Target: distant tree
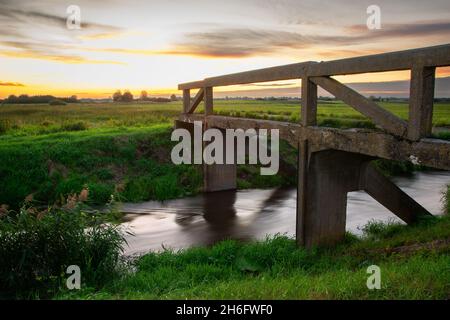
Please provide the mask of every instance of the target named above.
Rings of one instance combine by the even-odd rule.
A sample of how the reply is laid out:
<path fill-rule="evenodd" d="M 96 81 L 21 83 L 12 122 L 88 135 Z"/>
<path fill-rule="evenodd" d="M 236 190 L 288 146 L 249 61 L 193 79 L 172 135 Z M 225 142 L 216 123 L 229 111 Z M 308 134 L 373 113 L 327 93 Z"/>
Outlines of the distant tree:
<path fill-rule="evenodd" d="M 66 105 L 67 103 L 65 101 L 57 99 L 55 99 L 51 101 L 50 100 L 49 105 L 56 106 Z"/>
<path fill-rule="evenodd" d="M 141 90 L 140 99 L 140 100 L 144 101 L 148 99 L 148 95 L 147 91 L 143 90 L 142 92 Z"/>
<path fill-rule="evenodd" d="M 173 101 L 177 101 L 178 100 L 176 95 L 174 94 L 173 93 L 170 97 L 170 100 Z"/>
<path fill-rule="evenodd" d="M 117 90 L 113 95 L 113 101 L 118 102 L 116 101 L 121 101 L 122 99 L 122 94 L 120 90 Z"/>
<path fill-rule="evenodd" d="M 133 96 L 131 92 L 127 90 L 127 92 L 126 90 L 122 96 L 122 101 L 127 102 L 132 102 L 133 100 Z"/>

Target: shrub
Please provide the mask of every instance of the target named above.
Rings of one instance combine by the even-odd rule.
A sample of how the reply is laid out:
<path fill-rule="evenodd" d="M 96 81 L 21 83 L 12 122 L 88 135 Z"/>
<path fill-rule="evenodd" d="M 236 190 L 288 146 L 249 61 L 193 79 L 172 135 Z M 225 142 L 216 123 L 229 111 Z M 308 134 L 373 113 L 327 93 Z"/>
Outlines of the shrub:
<path fill-rule="evenodd" d="M 67 103 L 63 101 L 58 99 L 53 99 L 55 100 L 51 100 L 49 103 L 49 105 L 56 106 L 67 105 Z"/>
<path fill-rule="evenodd" d="M 368 239 L 377 240 L 391 237 L 393 236 L 402 229 L 402 224 L 393 220 L 386 222 L 379 221 L 375 220 L 370 220 L 367 224 L 362 227 L 363 235 Z"/>
<path fill-rule="evenodd" d="M 98 213 L 88 213 L 78 204 L 74 204 L 72 196 L 64 208 L 44 210 L 40 211 L 34 208 L 22 208 L 18 213 L 10 212 L 0 217 L 0 295 L 4 297 L 29 297 L 36 294 L 45 296 L 65 285 L 66 277 L 66 270 L 69 265 L 79 265 L 81 272 L 81 286 L 99 286 L 112 278 L 116 275 L 124 238 L 118 226 L 108 223 Z"/>
<path fill-rule="evenodd" d="M 80 122 L 77 122 L 65 124 L 62 127 L 63 130 L 68 131 L 81 131 L 86 130 L 88 129 L 88 125 L 84 122 L 82 121 L 78 121 Z"/>
<path fill-rule="evenodd" d="M 49 120 L 45 120 L 43 121 L 42 121 L 40 125 L 44 127 L 48 127 L 54 125 L 55 123 L 53 121 Z"/>
<path fill-rule="evenodd" d="M 419 169 L 423 169 L 425 168 L 418 165 L 415 165 L 410 162 L 406 161 L 397 161 L 382 159 L 373 162 L 376 167 L 384 174 L 388 176 L 401 175 L 405 175 L 412 174 L 415 170 Z"/>
<path fill-rule="evenodd" d="M 11 128 L 11 124 L 9 120 L 7 119 L 0 119 L 0 134 L 4 134 Z"/>

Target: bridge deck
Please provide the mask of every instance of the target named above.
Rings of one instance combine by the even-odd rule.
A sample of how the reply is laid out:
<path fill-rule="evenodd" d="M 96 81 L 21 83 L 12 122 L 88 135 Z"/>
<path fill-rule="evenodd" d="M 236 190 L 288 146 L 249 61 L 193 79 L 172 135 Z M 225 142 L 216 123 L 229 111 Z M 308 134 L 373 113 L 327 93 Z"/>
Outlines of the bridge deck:
<path fill-rule="evenodd" d="M 413 161 L 426 166 L 444 170 L 450 170 L 450 141 L 436 139 L 424 138 L 418 141 L 413 141 L 398 138 L 380 131 L 367 129 L 342 129 L 308 126 L 287 122 L 211 115 L 206 117 L 207 122 L 209 126 L 224 129 L 278 129 L 281 138 L 289 142 L 292 146 L 297 147 L 299 142 L 307 139 L 310 143 L 309 151 L 313 152 L 330 149 L 363 154 L 375 157 L 401 161 Z M 199 114 L 183 114 L 179 116 L 179 120 L 184 122 L 205 121 L 204 115 Z"/>

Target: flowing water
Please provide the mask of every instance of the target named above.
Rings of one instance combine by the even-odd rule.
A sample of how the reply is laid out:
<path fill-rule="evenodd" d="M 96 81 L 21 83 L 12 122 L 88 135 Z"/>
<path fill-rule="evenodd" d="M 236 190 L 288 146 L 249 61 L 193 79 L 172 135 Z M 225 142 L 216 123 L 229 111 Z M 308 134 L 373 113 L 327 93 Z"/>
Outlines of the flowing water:
<path fill-rule="evenodd" d="M 178 249 L 198 245 L 209 245 L 224 239 L 237 239 L 241 240 L 262 239 L 268 235 L 283 234 L 294 236 L 295 231 L 296 189 L 292 188 L 276 188 L 278 189 L 230 191 L 207 193 L 192 197 L 161 202 L 155 201 L 132 204 L 128 203 L 122 206 L 122 210 L 125 214 L 123 225 L 135 235 L 126 237 L 128 244 L 125 249 L 125 255 L 139 254 L 147 251 L 168 248 Z M 450 184 L 450 172 L 434 171 L 432 172 L 420 172 L 408 177 L 397 177 L 393 179 L 398 186 L 433 214 L 443 214 L 442 196 L 447 184 Z M 390 220 L 401 221 L 364 192 L 350 192 L 348 196 L 346 229 L 357 234 L 361 233 L 360 227 L 372 219 L 386 221 Z"/>

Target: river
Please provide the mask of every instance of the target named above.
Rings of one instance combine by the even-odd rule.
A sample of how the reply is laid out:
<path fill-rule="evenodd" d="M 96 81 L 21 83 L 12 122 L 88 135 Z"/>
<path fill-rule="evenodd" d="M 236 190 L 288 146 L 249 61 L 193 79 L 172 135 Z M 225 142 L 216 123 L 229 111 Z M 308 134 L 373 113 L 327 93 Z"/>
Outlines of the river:
<path fill-rule="evenodd" d="M 237 239 L 241 240 L 264 239 L 267 235 L 282 234 L 295 236 L 296 188 L 278 188 L 264 190 L 259 189 L 217 192 L 201 194 L 197 196 L 161 202 L 153 201 L 138 203 L 126 203 L 122 205 L 121 211 L 125 213 L 123 226 L 135 235 L 126 237 L 128 244 L 124 249 L 125 255 L 141 254 L 153 250 L 161 250 L 165 248 L 179 249 L 199 245 L 209 245 L 224 239 Z M 427 172 L 419 172 L 407 177 L 396 177 L 392 180 L 402 189 L 432 213 L 437 215 L 444 212 L 442 199 L 443 193 L 450 182 L 450 172 L 440 171 L 431 171 Z M 356 234 L 361 234 L 361 227 L 372 219 L 384 221 L 392 220 L 401 221 L 395 216 L 365 193 L 361 191 L 348 193 L 347 216 L 346 229 Z"/>

